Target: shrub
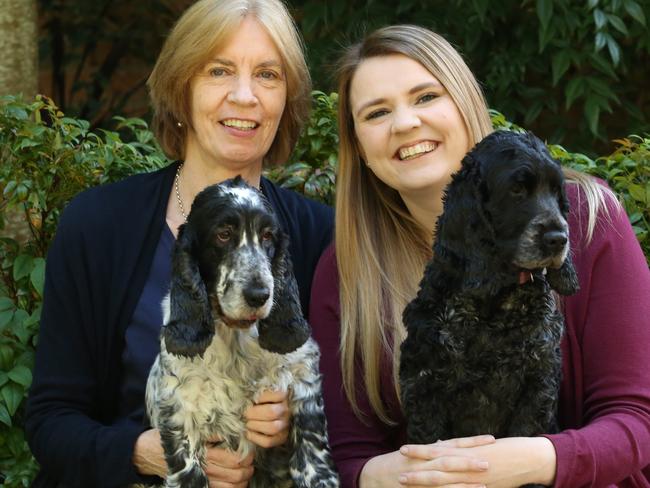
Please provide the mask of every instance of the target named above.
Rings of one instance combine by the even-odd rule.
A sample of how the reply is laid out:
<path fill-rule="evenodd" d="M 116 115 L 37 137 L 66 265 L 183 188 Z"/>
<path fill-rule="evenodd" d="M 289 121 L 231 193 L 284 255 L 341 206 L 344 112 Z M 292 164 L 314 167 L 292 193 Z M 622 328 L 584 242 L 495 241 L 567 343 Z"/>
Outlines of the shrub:
<path fill-rule="evenodd" d="M 30 383 L 42 301 L 45 255 L 56 228 L 60 211 L 75 194 L 88 187 L 122 178 L 129 174 L 155 169 L 167 163 L 143 120 L 116 118 L 119 133 L 105 130 L 90 132 L 88 122 L 65 117 L 48 98 L 39 96 L 31 104 L 9 96 L 0 98 L 0 229 L 4 228 L 7 211 L 17 211 L 24 215 L 30 237 L 25 243 L 9 237 L 0 237 L 0 484 L 9 487 L 27 486 L 35 473 L 35 465 L 25 441 L 22 428 L 25 396 Z M 131 142 L 124 142 L 123 137 L 128 137 Z"/>

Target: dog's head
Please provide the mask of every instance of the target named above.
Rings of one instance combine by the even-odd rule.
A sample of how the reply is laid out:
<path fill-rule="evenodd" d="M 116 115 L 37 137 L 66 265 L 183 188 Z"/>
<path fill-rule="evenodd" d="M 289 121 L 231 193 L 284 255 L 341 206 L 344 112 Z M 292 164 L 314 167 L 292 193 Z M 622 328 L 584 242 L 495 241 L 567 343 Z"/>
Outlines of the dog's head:
<path fill-rule="evenodd" d="M 281 228 L 268 202 L 259 191 L 248 185 L 239 177 L 220 184 L 209 186 L 196 196 L 186 223 L 180 227 L 173 258 L 170 298 L 170 319 L 163 332 L 167 352 L 189 356 L 203 353 L 211 341 L 215 331 L 215 322 L 234 329 L 246 329 L 271 315 L 274 304 L 283 292 L 283 285 L 279 278 L 285 274 L 288 240 Z M 296 347 L 304 342 L 303 334 L 295 340 L 300 342 Z M 264 343 L 263 332 L 260 327 L 260 344 Z M 291 335 L 284 340 L 292 343 Z"/>
<path fill-rule="evenodd" d="M 510 273 L 515 282 L 520 272 L 547 269 L 547 278 L 550 285 L 560 293 L 569 294 L 577 290 L 577 278 L 571 261 L 567 217 L 569 206 L 564 187 L 564 177 L 560 166 L 550 155 L 544 143 L 530 133 L 521 134 L 507 131 L 498 131 L 488 136 L 476 145 L 464 159 L 460 173 L 455 174 L 445 199 L 445 213 L 454 195 L 463 195 L 465 211 L 474 214 L 473 218 L 464 217 L 464 237 L 474 240 L 474 244 L 485 251 L 485 256 L 472 256 L 476 262 L 483 260 L 494 264 L 494 270 L 485 264 L 477 264 L 485 275 L 501 276 Z"/>

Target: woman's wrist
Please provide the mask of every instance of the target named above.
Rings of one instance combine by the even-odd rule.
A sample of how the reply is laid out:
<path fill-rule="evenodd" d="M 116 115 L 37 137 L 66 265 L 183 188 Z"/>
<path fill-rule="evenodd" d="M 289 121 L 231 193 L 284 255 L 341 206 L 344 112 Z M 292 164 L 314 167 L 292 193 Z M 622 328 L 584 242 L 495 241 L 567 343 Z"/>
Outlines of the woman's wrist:
<path fill-rule="evenodd" d="M 167 471 L 167 467 L 161 442 L 159 431 L 156 429 L 150 429 L 140 434 L 135 443 L 132 459 L 134 465 L 138 473 L 142 475 L 156 475 L 165 478 Z"/>

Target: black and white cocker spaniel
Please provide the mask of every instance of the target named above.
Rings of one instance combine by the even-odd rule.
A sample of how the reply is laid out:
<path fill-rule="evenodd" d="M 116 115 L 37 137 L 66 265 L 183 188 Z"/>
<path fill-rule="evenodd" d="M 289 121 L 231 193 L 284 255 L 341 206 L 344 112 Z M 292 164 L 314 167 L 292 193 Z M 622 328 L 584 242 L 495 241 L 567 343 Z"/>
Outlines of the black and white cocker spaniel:
<path fill-rule="evenodd" d="M 329 451 L 318 366 L 319 351 L 301 311 L 296 283 L 287 249 L 288 241 L 265 197 L 238 177 L 221 184 L 210 186 L 197 195 L 186 223 L 180 227 L 173 257 L 170 293 L 163 302 L 164 320 L 160 343 L 161 349 L 150 373 L 146 393 L 147 412 L 153 427 L 159 428 L 169 470 L 165 487 L 208 488 L 208 482 L 203 469 L 206 442 L 216 436 L 222 439 L 221 447 L 246 455 L 254 450 L 254 473 L 248 487 L 336 487 L 339 481 Z M 244 412 L 264 390 L 288 390 L 292 422 L 288 441 L 283 446 L 266 449 L 254 446 L 245 436 Z"/>
<path fill-rule="evenodd" d="M 567 220 L 568 206 L 561 167 L 552 158 L 543 142 L 533 135 L 499 131 L 487 136 L 466 155 L 445 192 L 443 213 L 437 221 L 432 258 L 426 267 L 417 297 L 406 307 L 403 316 L 408 335 L 401 347 L 400 372 L 401 395 L 407 421 L 407 433 L 410 443 L 430 443 L 442 439 L 492 433 L 495 437 L 535 435 L 554 431 L 561 367 L 560 344 L 564 323 L 551 290 L 566 296 L 579 288 L 571 258 Z"/>

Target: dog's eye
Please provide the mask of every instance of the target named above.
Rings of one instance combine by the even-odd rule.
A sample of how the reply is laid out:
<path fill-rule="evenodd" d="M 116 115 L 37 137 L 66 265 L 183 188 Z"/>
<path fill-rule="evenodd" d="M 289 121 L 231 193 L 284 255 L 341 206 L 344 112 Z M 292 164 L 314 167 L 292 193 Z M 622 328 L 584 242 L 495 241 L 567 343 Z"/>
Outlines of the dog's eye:
<path fill-rule="evenodd" d="M 217 239 L 222 242 L 227 242 L 231 239 L 232 235 L 232 231 L 229 229 L 223 229 L 219 231 L 218 231 L 216 235 L 217 235 Z"/>
<path fill-rule="evenodd" d="M 521 197 L 526 195 L 526 188 L 524 184 L 522 183 L 516 183 L 511 186 L 510 190 L 510 194 L 516 197 Z"/>
<path fill-rule="evenodd" d="M 263 232 L 262 231 L 261 238 L 264 241 L 268 241 L 272 239 L 273 238 L 273 234 L 271 230 L 267 230 Z"/>

